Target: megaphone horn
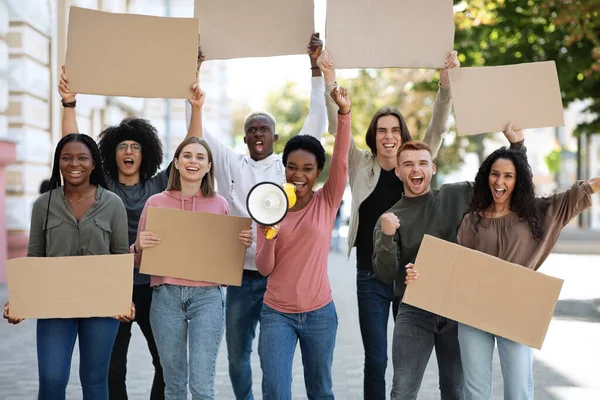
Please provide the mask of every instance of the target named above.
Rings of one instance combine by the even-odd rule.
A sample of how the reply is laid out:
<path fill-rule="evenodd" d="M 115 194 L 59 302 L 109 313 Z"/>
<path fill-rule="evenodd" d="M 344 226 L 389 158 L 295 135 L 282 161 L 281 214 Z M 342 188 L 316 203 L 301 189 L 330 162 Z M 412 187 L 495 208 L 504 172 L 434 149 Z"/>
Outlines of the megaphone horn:
<path fill-rule="evenodd" d="M 248 194 L 246 204 L 249 215 L 257 223 L 266 226 L 276 225 L 284 219 L 288 212 L 289 204 L 288 195 L 281 186 L 271 182 L 261 182 L 252 187 Z"/>

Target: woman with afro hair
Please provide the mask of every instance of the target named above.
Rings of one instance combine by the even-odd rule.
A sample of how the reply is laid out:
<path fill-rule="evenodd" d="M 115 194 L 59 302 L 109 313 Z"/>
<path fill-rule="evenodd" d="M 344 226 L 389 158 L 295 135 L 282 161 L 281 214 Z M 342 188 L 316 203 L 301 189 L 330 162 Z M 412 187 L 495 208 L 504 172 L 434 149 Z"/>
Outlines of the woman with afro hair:
<path fill-rule="evenodd" d="M 169 177 L 170 165 L 165 169 L 157 173 L 163 159 L 163 148 L 155 127 L 146 120 L 139 118 L 126 118 L 118 125 L 107 128 L 99 136 L 99 147 L 106 179 L 109 190 L 118 195 L 124 203 L 127 213 L 129 246 L 135 242 L 141 213 L 147 200 L 152 196 L 166 190 Z M 164 399 L 164 381 L 158 353 L 151 329 L 149 315 L 152 296 L 150 277 L 135 270 L 134 275 L 133 301 L 136 307 L 136 321 L 147 341 L 155 369 L 155 373 L 151 393 L 151 400 Z M 131 334 L 132 320 L 120 324 L 112 353 L 109 370 L 109 392 L 111 400 L 127 399 L 126 382 L 126 373 L 127 353 Z M 62 135 L 79 132 L 76 119 L 76 95 L 69 90 L 69 80 L 63 65 L 59 86 L 59 91 L 64 109 L 62 120 Z M 201 116 L 205 93 L 200 89 L 197 80 L 191 87 L 191 96 L 188 100 L 192 109 L 191 121 L 186 138 L 193 136 L 201 138 Z"/>
<path fill-rule="evenodd" d="M 592 204 L 591 195 L 600 191 L 600 178 L 576 182 L 569 190 L 547 197 L 536 197 L 531 168 L 524 153 L 502 147 L 489 155 L 481 165 L 476 176 L 469 209 L 463 219 L 458 232 L 457 243 L 461 245 L 499 258 L 535 271 L 543 264 L 555 245 L 562 229 L 576 216 Z M 535 397 L 532 368 L 533 356 L 531 348 L 496 335 L 459 323 L 458 335 L 465 385 L 465 400 L 492 400 L 492 359 L 494 348 L 497 343 L 504 383 L 504 395 L 506 399 L 531 400 Z M 407 281 L 416 279 L 416 270 L 407 269 Z"/>

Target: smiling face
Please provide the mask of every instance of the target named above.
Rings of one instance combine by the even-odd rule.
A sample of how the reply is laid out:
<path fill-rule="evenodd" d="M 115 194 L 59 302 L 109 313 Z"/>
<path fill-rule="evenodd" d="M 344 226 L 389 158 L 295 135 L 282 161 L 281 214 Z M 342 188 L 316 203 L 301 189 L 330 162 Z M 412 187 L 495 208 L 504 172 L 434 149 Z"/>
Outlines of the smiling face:
<path fill-rule="evenodd" d="M 499 158 L 492 164 L 488 180 L 489 186 L 492 193 L 493 200 L 496 205 L 510 205 L 510 201 L 515 187 L 517 176 L 515 165 L 512 160 Z"/>
<path fill-rule="evenodd" d="M 69 185 L 76 186 L 87 185 L 90 180 L 90 176 L 95 166 L 90 149 L 86 145 L 84 142 L 78 141 L 71 141 L 64 145 L 61 151 L 59 165 L 60 171 L 63 178 Z"/>
<path fill-rule="evenodd" d="M 405 191 L 404 195 L 408 197 L 416 197 L 428 193 L 430 189 L 430 185 L 432 177 L 436 172 L 436 167 L 432 160 L 430 152 L 426 150 L 403 150 L 398 157 L 398 165 L 396 168 L 396 174 L 403 182 Z"/>
<path fill-rule="evenodd" d="M 253 160 L 258 161 L 270 156 L 273 152 L 273 144 L 279 138 L 275 133 L 275 127 L 271 119 L 264 115 L 257 115 L 248 120 L 245 125 L 245 131 L 244 143 L 247 144 L 250 156 Z"/>
<path fill-rule="evenodd" d="M 296 190 L 295 191 L 298 198 L 302 198 L 311 192 L 315 181 L 319 177 L 320 173 L 318 169 L 317 157 L 313 153 L 303 149 L 299 149 L 290 152 L 287 158 L 286 169 L 286 181 L 295 185 Z"/>
<path fill-rule="evenodd" d="M 396 116 L 392 115 L 387 115 L 379 118 L 377 122 L 375 141 L 376 141 L 376 145 L 377 155 L 386 158 L 395 158 L 398 150 L 402 143 L 400 122 Z"/>
<path fill-rule="evenodd" d="M 117 145 L 115 154 L 117 166 L 120 174 L 129 177 L 138 174 L 142 160 L 141 144 L 131 140 L 128 140 L 121 142 Z"/>
<path fill-rule="evenodd" d="M 190 143 L 183 148 L 178 158 L 174 158 L 174 166 L 179 171 L 181 182 L 200 183 L 211 167 L 211 163 L 209 161 L 208 153 L 205 147 L 198 143 Z"/>

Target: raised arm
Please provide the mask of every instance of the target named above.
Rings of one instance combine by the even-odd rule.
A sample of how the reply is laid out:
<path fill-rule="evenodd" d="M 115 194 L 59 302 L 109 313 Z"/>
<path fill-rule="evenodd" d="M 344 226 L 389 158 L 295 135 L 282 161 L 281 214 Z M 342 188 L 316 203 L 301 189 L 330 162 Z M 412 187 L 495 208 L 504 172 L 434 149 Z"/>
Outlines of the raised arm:
<path fill-rule="evenodd" d="M 196 80 L 191 87 L 191 96 L 188 100 L 188 102 L 191 107 L 190 117 L 190 121 L 188 125 L 188 131 L 186 137 L 187 138 L 194 136 L 202 139 L 202 108 L 204 104 L 205 98 L 205 93 L 200 89 L 198 79 L 198 72 L 196 72 Z"/>
<path fill-rule="evenodd" d="M 351 116 L 350 112 L 351 102 L 346 89 L 342 88 L 336 88 L 331 94 L 339 108 L 338 117 L 338 130 L 335 139 L 328 178 L 323 188 L 323 193 L 331 207 L 339 207 L 347 181 L 348 163 L 348 150 L 350 145 L 351 131 Z"/>
<path fill-rule="evenodd" d="M 319 37 L 319 33 L 314 33 L 311 37 L 310 41 L 307 47 L 307 51 L 310 59 L 311 67 L 311 94 L 309 112 L 307 117 L 299 134 L 304 134 L 312 136 L 320 140 L 326 128 L 327 121 L 325 100 L 324 96 L 325 92 L 325 85 L 320 68 L 316 62 L 321 54 L 323 44 Z"/>
<path fill-rule="evenodd" d="M 600 190 L 600 178 L 593 178 L 587 181 L 578 181 L 569 189 L 565 191 L 549 197 L 550 205 L 547 211 L 547 217 L 551 217 L 552 225 L 556 226 L 560 229 L 564 228 L 573 218 L 592 205 L 592 201 L 591 196 Z"/>
<path fill-rule="evenodd" d="M 62 72 L 59 81 L 59 88 L 58 86 L 59 93 L 63 107 L 62 124 L 62 137 L 72 133 L 79 133 L 76 117 L 76 93 L 70 92 L 69 81 L 64 64 L 61 67 Z"/>
<path fill-rule="evenodd" d="M 392 283 L 399 275 L 400 271 L 398 259 L 398 255 L 397 230 L 400 226 L 400 222 L 396 215 L 392 213 L 385 213 L 378 220 L 373 235 L 374 241 L 373 268 L 376 275 L 385 282 Z"/>
<path fill-rule="evenodd" d="M 432 113 L 432 117 L 425 134 L 423 141 L 429 145 L 433 152 L 433 158 L 435 158 L 441 146 L 443 134 L 447 131 L 447 122 L 450 114 L 451 104 L 451 97 L 450 84 L 448 74 L 448 70 L 460 67 L 456 51 L 452 51 L 445 61 L 445 68 L 440 71 L 440 82 Z"/>

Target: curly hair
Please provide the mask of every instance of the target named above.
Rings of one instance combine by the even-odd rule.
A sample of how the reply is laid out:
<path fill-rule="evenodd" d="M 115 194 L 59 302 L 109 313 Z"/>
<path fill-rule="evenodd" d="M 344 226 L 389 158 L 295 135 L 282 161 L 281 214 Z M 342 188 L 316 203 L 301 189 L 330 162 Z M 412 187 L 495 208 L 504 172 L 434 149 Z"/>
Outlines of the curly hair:
<path fill-rule="evenodd" d="M 110 127 L 101 132 L 98 143 L 102 159 L 102 164 L 107 176 L 114 180 L 118 180 L 118 169 L 116 161 L 116 148 L 119 143 L 128 140 L 132 140 L 140 144 L 142 148 L 142 159 L 139 171 L 140 177 L 140 181 L 143 182 L 155 175 L 163 160 L 163 148 L 156 129 L 148 120 L 137 118 L 126 118 L 119 125 Z"/>
<path fill-rule="evenodd" d="M 546 198 L 536 198 L 531 168 L 524 153 L 503 147 L 488 156 L 480 166 L 475 179 L 471 201 L 467 214 L 470 214 L 474 222 L 473 227 L 476 234 L 482 221 L 481 214 L 494 204 L 493 196 L 489 184 L 489 177 L 492 166 L 499 158 L 509 160 L 514 164 L 516 172 L 516 181 L 510 201 L 510 210 L 515 212 L 522 221 L 527 221 L 533 237 L 538 242 L 544 235 L 543 218 L 549 204 Z"/>
<path fill-rule="evenodd" d="M 317 162 L 317 167 L 319 171 L 322 171 L 325 165 L 326 158 L 324 149 L 320 141 L 313 137 L 308 135 L 297 135 L 288 140 L 284 148 L 282 159 L 284 166 L 287 166 L 287 160 L 290 153 L 297 150 L 305 150 L 315 155 Z"/>

